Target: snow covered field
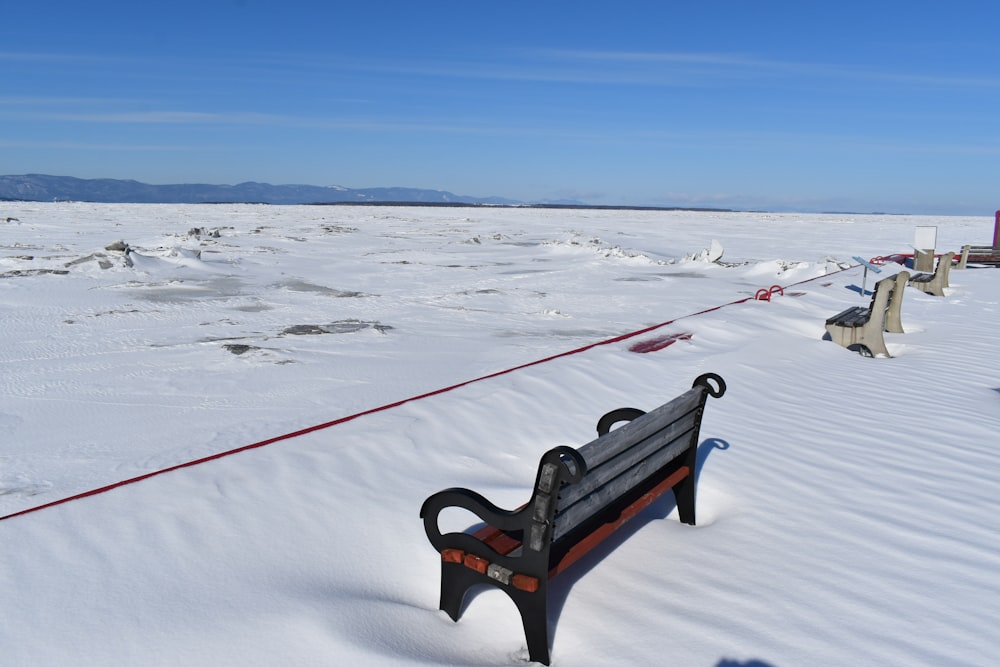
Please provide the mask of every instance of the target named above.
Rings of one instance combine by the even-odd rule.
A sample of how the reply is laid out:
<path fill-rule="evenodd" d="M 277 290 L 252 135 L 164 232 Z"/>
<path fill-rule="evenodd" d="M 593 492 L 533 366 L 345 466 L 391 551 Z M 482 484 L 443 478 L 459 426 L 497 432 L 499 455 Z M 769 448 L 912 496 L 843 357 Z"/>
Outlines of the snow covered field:
<path fill-rule="evenodd" d="M 446 486 L 466 486 L 509 508 L 526 501 L 540 454 L 557 444 L 583 445 L 603 412 L 623 405 L 649 409 L 683 392 L 701 372 L 719 372 L 730 391 L 707 406 L 702 432 L 696 528 L 678 523 L 670 498 L 658 502 L 605 548 L 555 581 L 553 665 L 666 664 L 729 667 L 815 665 L 990 665 L 1000 651 L 1000 471 L 999 270 L 953 270 L 946 298 L 907 289 L 902 314 L 906 334 L 885 334 L 892 358 L 866 359 L 823 339 L 825 318 L 859 303 L 863 273 L 851 258 L 909 252 L 916 226 L 937 225 L 939 252 L 991 240 L 992 218 L 452 208 L 101 205 L 3 202 L 0 221 L 0 517 L 0 643 L 3 665 L 504 665 L 525 663 L 527 652 L 515 607 L 497 590 L 476 596 L 458 625 L 436 610 L 440 568 L 417 515 L 422 499 Z M 341 423 L 20 516 L 10 515 L 94 489 L 354 415 Z M 671 334 L 685 335 L 670 347 L 640 355 L 629 348 Z M 776 283 L 787 292 L 769 302 L 743 300 Z M 725 250 L 720 262 L 705 261 L 715 239 Z M 865 286 L 902 268 L 889 264 Z"/>

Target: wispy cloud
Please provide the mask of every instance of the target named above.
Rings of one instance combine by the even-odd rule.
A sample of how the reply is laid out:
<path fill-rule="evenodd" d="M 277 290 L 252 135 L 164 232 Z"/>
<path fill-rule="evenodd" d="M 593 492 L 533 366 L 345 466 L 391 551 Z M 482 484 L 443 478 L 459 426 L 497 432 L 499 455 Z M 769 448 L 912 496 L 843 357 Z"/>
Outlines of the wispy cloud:
<path fill-rule="evenodd" d="M 771 76 L 782 75 L 890 82 L 905 84 L 993 88 L 1000 87 L 1000 77 L 971 77 L 964 74 L 951 75 L 935 73 L 893 71 L 874 67 L 841 64 L 767 59 L 745 54 L 706 52 L 660 52 L 585 50 L 542 50 L 532 52 L 540 58 L 598 66 L 623 65 L 639 66 L 650 65 L 671 65 L 679 67 L 697 67 L 700 73 L 713 72 L 720 74 L 731 74 Z"/>
<path fill-rule="evenodd" d="M 561 83 L 577 83 L 595 85 L 689 86 L 731 85 L 735 82 L 755 83 L 764 80 L 865 82 L 920 87 L 1000 88 L 1000 77 L 918 71 L 902 71 L 852 64 L 778 60 L 758 57 L 750 54 L 717 52 L 657 52 L 567 49 L 520 49 L 482 60 L 469 59 L 441 61 L 352 61 L 348 59 L 329 61 L 310 59 L 302 66 L 314 69 L 336 69 L 418 77 Z"/>
<path fill-rule="evenodd" d="M 97 143 L 58 141 L 25 141 L 0 139 L 0 147 L 15 149 L 87 151 L 116 152 L 152 152 L 161 151 L 174 152 L 197 151 L 207 150 L 207 146 L 201 146 L 173 144 L 139 144 Z"/>
<path fill-rule="evenodd" d="M 775 65 L 773 62 L 738 54 L 732 54 L 708 52 L 653 52 L 563 49 L 559 50 L 548 49 L 527 51 L 526 53 L 535 54 L 541 57 L 592 62 L 650 63 L 707 64 L 711 65 L 728 66 L 755 67 Z"/>
<path fill-rule="evenodd" d="M 525 127 L 498 124 L 489 119 L 469 117 L 436 117 L 433 121 L 411 120 L 405 117 L 335 116 L 262 113 L 253 111 L 153 110 L 124 109 L 120 107 L 135 106 L 134 101 L 123 104 L 108 104 L 109 100 L 65 98 L 19 98 L 15 101 L 0 97 L 0 119 L 58 123 L 83 123 L 117 125 L 202 125 L 251 126 L 329 130 L 341 130 L 462 134 L 551 136 L 555 129 L 535 126 Z M 100 111 L 78 110 L 81 106 L 90 109 L 100 106 L 119 107 Z"/>
<path fill-rule="evenodd" d="M 30 63 L 45 64 L 51 63 L 55 64 L 74 63 L 99 63 L 116 62 L 118 59 L 107 56 L 77 53 L 39 52 L 33 52 L 21 51 L 17 52 L 7 51 L 0 51 L 0 62 L 8 62 L 28 64 Z"/>
<path fill-rule="evenodd" d="M 172 61 L 176 71 L 184 76 L 246 77 L 249 81 L 271 76 L 276 80 L 320 75 L 325 72 L 348 72 L 410 77 L 603 85 L 675 86 L 704 87 L 742 82 L 794 80 L 867 82 L 917 87 L 933 87 L 989 89 L 1000 88 L 1000 77 L 924 71 L 920 70 L 904 71 L 854 64 L 771 59 L 750 53 L 715 51 L 650 51 L 582 49 L 521 48 L 494 52 L 485 56 L 448 59 L 417 59 L 405 61 L 387 59 L 320 56 L 295 52 L 234 54 L 207 62 L 199 58 L 176 57 Z M 85 65 L 98 63 L 131 68 L 156 65 L 158 61 L 141 62 L 132 57 L 126 65 L 120 57 L 98 54 L 23 52 L 0 51 L 0 62 Z"/>
<path fill-rule="evenodd" d="M 60 108 L 68 107 L 72 108 L 115 105 L 134 103 L 134 101 L 122 98 L 111 98 L 56 96 L 36 96 L 22 95 L 18 96 L 6 95 L 0 95 L 0 108 L 9 107 Z"/>
<path fill-rule="evenodd" d="M 311 116 L 288 114 L 272 114 L 247 111 L 153 110 L 144 111 L 120 110 L 97 112 L 76 112 L 33 109 L 21 109 L 17 111 L 0 112 L 0 118 L 30 118 L 35 121 L 67 122 L 118 125 L 124 124 L 194 126 L 202 125 L 253 126 L 315 130 L 462 135 L 528 138 L 606 145 L 662 146 L 666 147 L 697 146 L 707 150 L 721 145 L 730 150 L 797 150 L 805 146 L 827 146 L 842 151 L 985 155 L 1000 154 L 1000 145 L 986 141 L 972 143 L 889 139 L 883 136 L 829 132 L 803 132 L 772 129 L 723 130 L 716 128 L 667 129 L 655 126 L 621 126 L 610 132 L 605 124 L 592 125 L 585 123 L 573 125 L 548 123 L 521 125 L 474 117 L 435 118 L 432 122 L 391 117 Z M 158 146 L 133 146 L 102 145 L 101 150 L 142 150 L 163 148 Z M 98 146 L 70 143 L 47 143 L 48 147 L 81 148 Z M 26 143 L 7 141 L 0 145 L 25 147 Z M 80 100 L 59 100 L 75 106 Z"/>
<path fill-rule="evenodd" d="M 228 112 L 173 110 L 125 110 L 120 107 L 137 106 L 138 102 L 131 100 L 118 100 L 98 98 L 10 98 L 0 97 L 0 117 L 24 119 L 39 121 L 115 124 L 162 124 L 167 125 L 222 124 L 269 125 L 291 125 L 300 124 L 304 121 L 291 116 L 242 111 Z M 87 110 L 101 107 L 118 107 L 107 110 Z"/>
<path fill-rule="evenodd" d="M 47 120 L 77 122 L 100 123 L 167 124 L 183 124 L 235 122 L 246 122 L 246 118 L 253 114 L 224 114 L 201 112 L 173 111 L 130 111 L 128 112 L 79 113 L 42 113 L 37 117 Z"/>

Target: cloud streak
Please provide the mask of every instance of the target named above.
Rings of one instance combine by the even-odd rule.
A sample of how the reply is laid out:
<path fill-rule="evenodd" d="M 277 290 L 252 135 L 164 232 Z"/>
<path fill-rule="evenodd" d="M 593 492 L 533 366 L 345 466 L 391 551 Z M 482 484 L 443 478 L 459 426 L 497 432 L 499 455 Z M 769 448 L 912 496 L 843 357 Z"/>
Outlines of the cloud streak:
<path fill-rule="evenodd" d="M 534 138 L 595 144 L 708 147 L 723 145 L 735 150 L 799 149 L 804 146 L 836 146 L 841 151 L 909 152 L 939 154 L 1000 155 L 1000 145 L 985 141 L 974 143 L 892 140 L 884 137 L 830 132 L 801 132 L 770 129 L 726 130 L 687 127 L 682 130 L 663 129 L 653 126 L 624 126 L 609 134 L 607 126 L 581 123 L 572 126 L 548 123 L 526 125 L 502 124 L 475 117 L 458 117 L 425 122 L 391 118 L 313 116 L 236 111 L 223 112 L 191 110 L 113 110 L 101 112 L 52 111 L 53 106 L 96 106 L 109 103 L 107 99 L 67 98 L 0 98 L 0 106 L 11 105 L 18 107 L 18 111 L 0 113 L 0 117 L 21 117 L 50 122 L 118 125 L 211 126 L 254 126 L 295 129 L 389 133 L 409 133 Z M 114 144 L 89 144 L 73 142 L 23 142 L 7 140 L 0 142 L 1 146 L 112 150 L 166 150 L 168 146 L 147 144 L 134 147 Z M 30 109 L 33 100 L 42 108 Z M 191 150 L 191 145 L 178 150 Z"/>
<path fill-rule="evenodd" d="M 966 73 L 908 72 L 848 64 L 796 61 L 762 58 L 748 53 L 699 51 L 652 51 L 522 48 L 496 52 L 479 58 L 469 57 L 440 60 L 427 59 L 410 61 L 359 59 L 348 56 L 318 56 L 310 53 L 236 54 L 223 59 L 173 58 L 173 69 L 178 78 L 211 72 L 214 77 L 249 77 L 306 78 L 332 72 L 387 75 L 425 78 L 607 85 L 710 87 L 743 83 L 815 80 L 886 84 L 914 87 L 1000 89 L 1000 76 L 970 76 Z M 89 67 L 95 64 L 113 65 L 115 69 L 148 70 L 159 64 L 157 60 L 131 57 L 127 63 L 109 54 L 7 52 L 0 52 L 0 62 L 43 65 L 76 65 Z"/>
<path fill-rule="evenodd" d="M 735 82 L 751 83 L 765 79 L 775 81 L 827 80 L 889 84 L 917 87 L 931 86 L 953 88 L 992 89 L 1000 88 L 1000 77 L 970 76 L 966 74 L 912 73 L 847 64 L 776 60 L 735 53 L 713 52 L 663 52 L 579 50 L 523 49 L 509 53 L 504 57 L 481 62 L 473 60 L 406 62 L 351 62 L 345 59 L 334 62 L 310 61 L 309 66 L 324 69 L 338 69 L 434 78 L 462 78 L 484 80 L 590 84 L 595 85 L 692 86 L 731 85 Z"/>
<path fill-rule="evenodd" d="M 203 146 L 168 144 L 125 144 L 95 143 L 64 141 L 28 141 L 6 140 L 0 139 L 0 147 L 14 149 L 45 150 L 93 151 L 108 152 L 153 152 L 157 151 L 180 152 L 199 150 L 205 150 L 209 147 Z"/>

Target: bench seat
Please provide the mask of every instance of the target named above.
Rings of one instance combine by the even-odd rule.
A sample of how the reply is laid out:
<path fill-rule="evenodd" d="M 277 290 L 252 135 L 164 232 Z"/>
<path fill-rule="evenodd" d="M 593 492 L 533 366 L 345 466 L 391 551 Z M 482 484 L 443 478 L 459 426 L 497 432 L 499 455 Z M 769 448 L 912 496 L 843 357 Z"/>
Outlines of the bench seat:
<path fill-rule="evenodd" d="M 839 326 L 850 327 L 856 327 L 865 325 L 869 320 L 871 316 L 871 309 L 868 307 L 857 306 L 849 308 L 826 320 L 826 324 L 835 324 Z"/>

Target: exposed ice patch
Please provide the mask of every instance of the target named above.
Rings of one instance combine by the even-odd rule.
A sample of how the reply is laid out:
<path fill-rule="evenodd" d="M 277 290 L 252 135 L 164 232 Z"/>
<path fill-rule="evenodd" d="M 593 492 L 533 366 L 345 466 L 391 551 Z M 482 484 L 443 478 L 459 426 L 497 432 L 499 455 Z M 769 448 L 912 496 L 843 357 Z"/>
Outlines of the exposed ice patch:
<path fill-rule="evenodd" d="M 333 334 L 352 333 L 368 329 L 372 329 L 380 333 L 384 333 L 394 327 L 376 322 L 368 322 L 359 320 L 349 319 L 322 325 L 310 324 L 294 325 L 286 328 L 282 331 L 282 335 L 312 335 Z"/>
<path fill-rule="evenodd" d="M 14 474 L 0 476 L 0 496 L 8 495 L 31 496 L 42 494 L 52 487 L 52 483 L 47 481 L 34 481 L 22 474 Z"/>

